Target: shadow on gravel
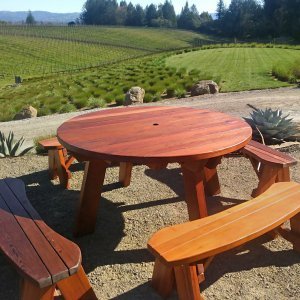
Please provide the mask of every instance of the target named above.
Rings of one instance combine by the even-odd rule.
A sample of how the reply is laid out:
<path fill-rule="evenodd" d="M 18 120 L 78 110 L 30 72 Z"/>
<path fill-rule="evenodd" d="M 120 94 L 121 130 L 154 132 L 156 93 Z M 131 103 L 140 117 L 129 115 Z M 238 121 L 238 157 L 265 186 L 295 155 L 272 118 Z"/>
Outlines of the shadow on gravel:
<path fill-rule="evenodd" d="M 226 274 L 239 272 L 243 271 L 272 266 L 281 267 L 289 267 L 295 264 L 300 264 L 300 257 L 294 250 L 280 250 L 272 251 L 264 246 L 263 244 L 271 241 L 271 237 L 265 235 L 236 249 L 234 249 L 219 255 L 215 258 L 205 273 L 207 279 L 199 286 L 204 290 L 220 278 Z M 255 276 L 264 277 L 258 269 Z"/>

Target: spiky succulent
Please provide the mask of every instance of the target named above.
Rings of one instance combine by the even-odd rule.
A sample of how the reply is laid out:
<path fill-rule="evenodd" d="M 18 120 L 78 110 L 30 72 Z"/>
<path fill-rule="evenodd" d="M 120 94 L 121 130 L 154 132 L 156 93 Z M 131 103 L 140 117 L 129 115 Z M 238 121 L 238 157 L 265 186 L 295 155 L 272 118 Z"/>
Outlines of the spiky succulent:
<path fill-rule="evenodd" d="M 274 110 L 270 108 L 266 108 L 265 110 L 259 109 L 249 104 L 247 105 L 254 110 L 250 113 L 251 118 L 244 118 L 251 126 L 253 130 L 254 136 L 259 136 L 259 131 L 264 139 L 270 143 L 275 142 L 281 142 L 290 138 L 295 135 L 299 133 L 299 129 L 297 128 L 297 124 L 292 121 L 294 119 L 289 118 L 289 114 L 283 115 L 282 110 L 278 109 Z"/>
<path fill-rule="evenodd" d="M 24 147 L 23 144 L 25 140 L 23 136 L 18 140 L 14 140 L 14 132 L 10 131 L 7 138 L 4 134 L 5 133 L 0 132 L 0 157 L 4 157 L 11 156 L 9 157 L 21 156 L 29 152 L 33 147 L 33 146 L 28 147 Z"/>

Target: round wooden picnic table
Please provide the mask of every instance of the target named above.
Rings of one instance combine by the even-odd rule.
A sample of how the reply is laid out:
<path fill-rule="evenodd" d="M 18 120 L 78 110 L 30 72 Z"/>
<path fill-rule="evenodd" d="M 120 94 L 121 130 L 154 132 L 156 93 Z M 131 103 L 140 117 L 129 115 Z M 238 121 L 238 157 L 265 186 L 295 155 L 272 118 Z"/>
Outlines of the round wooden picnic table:
<path fill-rule="evenodd" d="M 97 209 L 108 161 L 132 164 L 144 164 L 154 168 L 158 168 L 172 162 L 178 162 L 182 167 L 187 206 L 190 220 L 196 219 L 207 215 L 204 187 L 206 193 L 211 195 L 219 193 L 219 185 L 216 167 L 220 162 L 222 156 L 242 148 L 250 141 L 252 134 L 251 128 L 245 121 L 223 113 L 186 107 L 162 106 L 138 106 L 104 110 L 78 116 L 67 121 L 58 128 L 57 135 L 59 142 L 69 150 L 78 160 L 86 161 L 85 173 L 81 191 L 80 204 L 76 225 L 75 234 L 80 235 L 93 232 L 95 227 Z"/>

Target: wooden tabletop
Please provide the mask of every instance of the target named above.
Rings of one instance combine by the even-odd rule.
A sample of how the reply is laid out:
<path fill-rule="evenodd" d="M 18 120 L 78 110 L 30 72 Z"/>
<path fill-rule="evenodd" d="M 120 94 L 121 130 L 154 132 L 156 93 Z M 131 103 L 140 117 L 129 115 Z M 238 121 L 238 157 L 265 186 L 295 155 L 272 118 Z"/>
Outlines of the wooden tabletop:
<path fill-rule="evenodd" d="M 59 142 L 73 153 L 93 160 L 98 159 L 117 161 L 126 161 L 135 163 L 164 162 L 181 162 L 211 158 L 229 153 L 241 148 L 248 143 L 252 135 L 251 127 L 244 121 L 223 113 L 186 107 L 162 106 L 144 106 L 142 107 L 128 107 L 104 110 L 75 117 L 62 124 L 57 131 Z"/>

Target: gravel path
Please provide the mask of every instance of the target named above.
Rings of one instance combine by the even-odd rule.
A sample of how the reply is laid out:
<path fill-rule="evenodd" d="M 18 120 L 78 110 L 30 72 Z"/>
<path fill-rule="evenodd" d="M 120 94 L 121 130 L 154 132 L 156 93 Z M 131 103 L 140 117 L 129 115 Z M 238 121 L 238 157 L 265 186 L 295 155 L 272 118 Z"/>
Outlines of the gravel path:
<path fill-rule="evenodd" d="M 97 227 L 94 234 L 80 238 L 73 238 L 72 233 L 73 222 L 83 174 L 83 164 L 72 164 L 71 190 L 62 190 L 56 181 L 49 181 L 47 171 L 47 156 L 30 155 L 25 157 L 0 159 L 0 178 L 13 177 L 22 179 L 25 183 L 29 199 L 45 221 L 56 231 L 77 243 L 82 250 L 84 267 L 99 299 L 160 299 L 153 291 L 149 283 L 153 268 L 153 258 L 146 249 L 146 244 L 149 237 L 160 228 L 188 220 L 181 173 L 178 164 L 170 164 L 166 170 L 155 171 L 143 166 L 134 166 L 131 186 L 122 189 L 118 184 L 118 167 L 109 168 L 106 175 L 104 191 L 99 206 Z M 242 247 L 217 256 L 206 272 L 206 280 L 201 286 L 204 296 L 209 299 L 299 299 L 300 291 L 300 255 L 292 251 L 292 245 L 280 238 L 271 241 L 267 235 Z M 262 106 L 272 104 L 288 109 L 295 118 L 300 118 L 300 89 L 277 89 L 277 90 L 222 94 L 215 96 L 174 100 L 173 104 L 210 108 L 241 116 L 249 114 L 246 103 Z M 257 184 L 256 176 L 248 160 L 242 157 L 224 158 L 219 168 L 222 191 L 220 196 L 209 199 L 208 204 L 211 213 L 241 202 L 250 198 L 251 191 Z M 71 114 L 39 118 L 35 120 L 4 123 L 0 123 L 1 130 L 13 130 L 29 139 L 55 130 L 60 123 L 76 114 Z M 2 256 L 0 256 L 0 299 L 18 299 L 19 277 Z M 289 150 L 291 155 L 300 161 L 300 146 L 296 145 Z M 292 169 L 292 179 L 300 183 L 300 168 L 297 166 Z M 175 292 L 170 299 L 177 299 Z M 165 105 L 171 101 L 163 101 Z"/>
<path fill-rule="evenodd" d="M 278 88 L 280 89 L 260 90 L 231 93 L 222 93 L 214 95 L 205 95 L 197 97 L 193 97 L 182 99 L 178 99 L 166 100 L 155 103 L 145 104 L 146 105 L 181 105 L 201 108 L 205 108 L 223 112 L 238 116 L 248 116 L 251 109 L 245 104 L 249 103 L 260 108 L 269 107 L 283 109 L 285 113 L 290 113 L 291 117 L 293 117 L 295 121 L 300 123 L 300 88 Z M 90 112 L 91 110 L 88 111 L 76 112 L 57 115 L 53 115 L 20 121 L 0 122 L 0 131 L 6 133 L 13 129 L 13 130 L 17 137 L 23 136 L 29 140 L 33 139 L 34 137 L 43 136 L 51 134 L 55 134 L 58 126 L 68 119 L 79 114 Z"/>

